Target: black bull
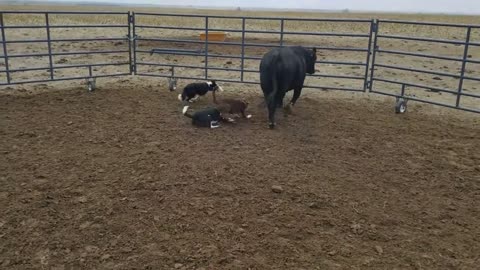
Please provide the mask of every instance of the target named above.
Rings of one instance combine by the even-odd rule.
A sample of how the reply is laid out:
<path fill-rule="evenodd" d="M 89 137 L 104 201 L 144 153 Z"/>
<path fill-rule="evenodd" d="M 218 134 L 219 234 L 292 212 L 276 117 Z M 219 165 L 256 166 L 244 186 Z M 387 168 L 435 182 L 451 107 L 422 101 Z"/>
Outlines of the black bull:
<path fill-rule="evenodd" d="M 277 106 L 282 106 L 286 91 L 294 90 L 293 98 L 287 106 L 293 106 L 299 98 L 303 87 L 306 74 L 315 74 L 316 51 L 315 47 L 311 50 L 298 46 L 294 47 L 285 47 L 273 49 L 264 55 L 260 64 L 260 80 L 262 89 L 268 109 L 269 117 L 269 127 L 274 128 L 275 124 L 274 117 Z"/>

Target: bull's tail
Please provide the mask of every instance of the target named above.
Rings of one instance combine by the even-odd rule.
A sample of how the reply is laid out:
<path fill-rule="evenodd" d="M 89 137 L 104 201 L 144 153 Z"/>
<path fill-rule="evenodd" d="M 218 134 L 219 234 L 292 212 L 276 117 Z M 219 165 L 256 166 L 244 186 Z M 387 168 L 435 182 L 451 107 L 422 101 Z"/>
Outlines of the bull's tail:
<path fill-rule="evenodd" d="M 272 92 L 268 95 L 267 100 L 267 104 L 269 107 L 271 103 L 274 103 L 276 106 L 276 98 L 278 91 L 278 80 L 277 73 L 275 68 L 273 68 L 272 81 Z"/>
<path fill-rule="evenodd" d="M 184 106 L 183 111 L 182 109 L 182 114 L 187 117 L 190 118 L 194 117 L 189 113 L 188 112 L 189 106 Z"/>

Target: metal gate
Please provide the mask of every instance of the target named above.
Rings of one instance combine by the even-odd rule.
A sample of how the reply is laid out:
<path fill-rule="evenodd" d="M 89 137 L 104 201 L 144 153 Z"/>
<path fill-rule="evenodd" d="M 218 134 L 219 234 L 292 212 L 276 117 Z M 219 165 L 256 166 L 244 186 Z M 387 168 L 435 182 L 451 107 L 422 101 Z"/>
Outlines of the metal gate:
<path fill-rule="evenodd" d="M 129 12 L 72 12 L 8 11 L 0 11 L 2 53 L 0 59 L 0 85 L 7 85 L 68 80 L 88 79 L 90 87 L 94 87 L 94 78 L 131 75 L 130 16 Z M 88 24 L 82 23 L 89 20 Z"/>
<path fill-rule="evenodd" d="M 305 88 L 356 91 L 363 92 L 367 89 L 371 42 L 374 23 L 373 20 L 284 18 L 259 17 L 212 16 L 198 15 L 142 13 L 133 13 L 134 59 L 135 74 L 143 76 L 162 77 L 172 77 L 195 80 L 215 79 L 215 81 L 254 84 L 259 84 L 258 67 L 260 58 L 268 49 L 283 46 L 300 45 L 308 47 L 316 47 L 319 58 L 317 65 L 318 73 L 307 77 Z M 332 39 L 341 40 L 339 47 Z M 350 28 L 359 28 L 359 31 L 351 31 Z M 289 30 L 295 26 L 296 31 Z M 332 82 L 326 86 L 325 81 Z M 298 31 L 299 27 L 306 31 Z M 343 32 L 335 32 L 340 28 Z"/>
<path fill-rule="evenodd" d="M 372 61 L 370 92 L 384 95 L 393 96 L 399 99 L 411 100 L 478 113 L 480 112 L 480 48 L 480 25 L 470 25 L 431 23 L 387 20 L 378 20 L 377 24 Z M 420 27 L 430 34 L 427 36 L 418 36 Z M 403 64 L 407 58 L 410 66 Z M 428 54 L 424 52 L 432 48 Z M 477 41 L 474 43 L 474 34 Z M 434 37 L 439 36 L 448 38 Z"/>

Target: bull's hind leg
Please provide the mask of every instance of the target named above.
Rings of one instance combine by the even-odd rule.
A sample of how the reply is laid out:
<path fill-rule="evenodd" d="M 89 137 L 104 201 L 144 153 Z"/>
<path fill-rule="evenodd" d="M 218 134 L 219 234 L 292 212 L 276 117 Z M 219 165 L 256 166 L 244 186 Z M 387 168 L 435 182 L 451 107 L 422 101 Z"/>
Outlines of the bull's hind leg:
<path fill-rule="evenodd" d="M 292 106 L 294 106 L 301 94 L 302 88 L 296 88 L 298 89 L 294 89 L 293 97 L 292 98 L 289 104 L 288 104 L 284 107 L 284 111 L 289 114 L 293 113 L 292 112 Z"/>
<path fill-rule="evenodd" d="M 291 105 L 295 105 L 295 104 L 300 96 L 302 91 L 302 88 L 297 88 L 296 90 L 295 88 L 292 99 L 290 103 Z"/>
<path fill-rule="evenodd" d="M 284 92 L 277 97 L 277 108 L 281 108 L 283 107 L 283 103 L 285 95 L 286 95 L 286 91 Z"/>

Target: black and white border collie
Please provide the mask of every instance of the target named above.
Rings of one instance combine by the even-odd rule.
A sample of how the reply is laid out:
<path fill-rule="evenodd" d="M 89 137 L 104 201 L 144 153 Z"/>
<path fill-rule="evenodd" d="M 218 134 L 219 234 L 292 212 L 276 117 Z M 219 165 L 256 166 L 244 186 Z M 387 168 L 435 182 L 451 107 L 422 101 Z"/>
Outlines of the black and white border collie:
<path fill-rule="evenodd" d="M 223 117 L 222 113 L 216 108 L 207 108 L 196 112 L 192 114 L 188 112 L 189 106 L 184 106 L 182 113 L 185 116 L 192 119 L 192 125 L 199 127 L 204 127 L 215 128 L 219 127 L 221 122 L 233 122 L 233 119 Z"/>
<path fill-rule="evenodd" d="M 209 92 L 210 90 L 212 93 L 214 103 L 216 103 L 216 98 L 215 93 L 217 90 L 222 91 L 224 90 L 218 85 L 216 83 L 213 79 L 212 81 L 210 81 L 199 83 L 191 83 L 184 87 L 182 94 L 179 94 L 178 97 L 179 101 L 186 102 L 184 101 L 192 102 L 198 99 L 198 97 L 203 96 Z"/>

